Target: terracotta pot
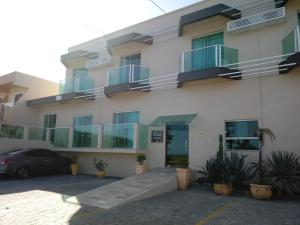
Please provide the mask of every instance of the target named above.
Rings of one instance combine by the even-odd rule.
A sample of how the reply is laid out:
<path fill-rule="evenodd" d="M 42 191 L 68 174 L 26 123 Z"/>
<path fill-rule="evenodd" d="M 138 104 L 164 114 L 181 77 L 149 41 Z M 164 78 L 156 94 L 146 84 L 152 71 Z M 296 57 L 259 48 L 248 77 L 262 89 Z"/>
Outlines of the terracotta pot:
<path fill-rule="evenodd" d="M 178 181 L 178 186 L 179 190 L 183 191 L 188 189 L 190 183 L 191 171 L 192 171 L 191 169 L 183 168 L 176 168 L 176 170 Z"/>
<path fill-rule="evenodd" d="M 137 176 L 139 174 L 141 174 L 147 171 L 148 169 L 147 165 L 142 165 L 138 164 L 137 166 L 136 164 L 136 172 Z"/>
<path fill-rule="evenodd" d="M 233 190 L 233 189 L 232 185 L 220 184 L 216 184 L 215 182 L 214 187 L 214 192 L 219 195 L 222 195 L 227 196 L 231 194 L 232 194 Z"/>
<path fill-rule="evenodd" d="M 272 187 L 268 185 L 251 184 L 250 185 L 250 190 L 252 197 L 254 197 L 256 199 L 265 200 L 269 200 L 272 196 Z"/>
<path fill-rule="evenodd" d="M 80 166 L 76 163 L 73 163 L 70 165 L 72 174 L 74 176 L 78 175 L 79 167 Z"/>
<path fill-rule="evenodd" d="M 96 171 L 96 177 L 99 179 L 103 178 L 104 176 L 105 178 L 105 171 Z"/>

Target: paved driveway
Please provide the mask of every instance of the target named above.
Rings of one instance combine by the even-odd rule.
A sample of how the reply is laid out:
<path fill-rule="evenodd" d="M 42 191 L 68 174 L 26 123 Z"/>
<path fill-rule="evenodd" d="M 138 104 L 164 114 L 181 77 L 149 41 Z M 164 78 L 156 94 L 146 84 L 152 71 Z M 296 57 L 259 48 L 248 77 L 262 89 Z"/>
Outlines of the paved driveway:
<path fill-rule="evenodd" d="M 109 210 L 105 210 L 88 206 L 66 203 L 64 200 L 70 196 L 81 193 L 117 180 L 118 179 L 109 178 L 102 180 L 98 180 L 93 176 L 53 176 L 49 177 L 39 177 L 26 180 L 14 180 L 0 179 L 0 225 L 25 225 L 29 224 L 36 225 L 42 224 L 45 225 L 60 224 L 83 225 L 93 224 L 104 225 L 222 225 L 300 225 L 300 197 L 295 197 L 283 200 L 260 201 L 247 197 L 241 194 L 236 194 L 230 197 L 216 196 L 209 188 L 197 185 L 194 185 L 189 191 L 183 192 L 176 191 L 168 193 L 149 199 L 120 206 Z"/>
<path fill-rule="evenodd" d="M 95 176 L 72 176 L 68 175 L 64 176 L 35 177 L 25 180 L 20 180 L 0 178 L 0 225 L 23 225 L 27 224 L 38 225 L 40 224 L 47 225 L 69 224 L 69 220 L 75 215 L 83 213 L 95 212 L 98 208 L 67 203 L 65 201 L 68 197 L 82 193 L 117 180 L 116 178 L 106 178 L 102 180 L 96 179 Z"/>

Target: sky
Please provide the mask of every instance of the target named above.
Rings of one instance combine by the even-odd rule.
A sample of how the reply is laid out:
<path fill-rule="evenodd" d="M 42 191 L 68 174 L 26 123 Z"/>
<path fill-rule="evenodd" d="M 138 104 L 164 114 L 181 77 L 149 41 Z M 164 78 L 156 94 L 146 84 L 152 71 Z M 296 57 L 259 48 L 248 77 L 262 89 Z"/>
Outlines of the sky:
<path fill-rule="evenodd" d="M 68 47 L 96 38 L 105 34 L 163 14 L 164 13 L 148 0 L 1 0 L 0 5 L 0 76 L 15 71 L 21 72 L 57 82 L 65 77 L 65 68 L 60 61 L 60 55 L 67 53 Z M 167 12 L 198 2 L 200 0 L 154 0 L 157 4 Z"/>

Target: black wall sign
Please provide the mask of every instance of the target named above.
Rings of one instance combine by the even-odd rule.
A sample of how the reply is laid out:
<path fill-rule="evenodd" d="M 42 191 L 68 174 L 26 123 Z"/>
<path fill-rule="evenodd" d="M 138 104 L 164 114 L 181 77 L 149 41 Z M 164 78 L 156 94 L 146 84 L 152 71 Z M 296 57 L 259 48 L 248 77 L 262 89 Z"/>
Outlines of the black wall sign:
<path fill-rule="evenodd" d="M 163 141 L 163 131 L 161 130 L 152 130 L 151 137 L 151 142 L 154 143 L 162 143 Z"/>

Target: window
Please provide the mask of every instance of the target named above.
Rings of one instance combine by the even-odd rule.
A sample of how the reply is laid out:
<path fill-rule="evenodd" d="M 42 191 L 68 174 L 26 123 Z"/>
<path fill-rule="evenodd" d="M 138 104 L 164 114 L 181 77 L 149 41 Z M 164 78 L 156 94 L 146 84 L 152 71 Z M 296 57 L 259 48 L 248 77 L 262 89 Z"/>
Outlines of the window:
<path fill-rule="evenodd" d="M 114 123 L 116 124 L 133 123 L 138 123 L 139 121 L 139 112 L 137 111 L 133 111 L 135 112 L 120 112 L 114 113 Z"/>
<path fill-rule="evenodd" d="M 48 114 L 44 116 L 44 128 L 55 128 L 56 124 L 56 114 Z"/>
<path fill-rule="evenodd" d="M 239 121 L 226 121 L 225 124 L 225 142 L 226 146 L 225 149 L 228 150 L 259 150 L 259 141 L 257 136 L 254 131 L 258 128 L 258 121 L 256 120 L 241 120 Z"/>
<path fill-rule="evenodd" d="M 124 57 L 121 58 L 121 66 L 132 65 L 140 65 L 141 63 L 141 55 L 140 53 L 138 54 L 132 55 Z"/>
<path fill-rule="evenodd" d="M 93 116 L 91 115 L 86 115 L 84 116 L 75 116 L 73 119 L 73 125 L 74 127 L 83 126 L 88 126 L 92 125 L 93 121 Z"/>

